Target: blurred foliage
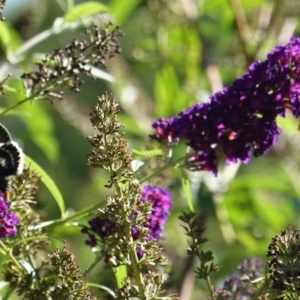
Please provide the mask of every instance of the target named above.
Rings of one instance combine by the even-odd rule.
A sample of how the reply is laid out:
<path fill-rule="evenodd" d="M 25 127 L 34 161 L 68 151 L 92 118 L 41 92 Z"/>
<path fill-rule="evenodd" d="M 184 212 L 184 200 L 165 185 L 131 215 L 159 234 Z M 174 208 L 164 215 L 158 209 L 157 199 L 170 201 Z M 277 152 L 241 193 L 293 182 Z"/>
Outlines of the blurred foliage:
<path fill-rule="evenodd" d="M 151 129 L 151 121 L 161 117 L 168 117 L 199 101 L 207 101 L 209 95 L 230 84 L 236 76 L 242 75 L 250 63 L 265 56 L 275 45 L 287 42 L 291 36 L 300 35 L 299 17 L 300 1 L 262 0 L 116 0 L 108 1 L 36 0 L 19 10 L 16 6 L 12 15 L 6 14 L 6 23 L 0 23 L 0 73 L 1 81 L 9 72 L 14 79 L 9 79 L 7 93 L 1 99 L 1 107 L 12 105 L 25 93 L 21 84 L 16 78 L 22 73 L 29 70 L 41 55 L 63 46 L 83 33 L 79 26 L 69 23 L 78 21 L 104 24 L 110 21 L 120 26 L 126 37 L 120 39 L 123 54 L 112 59 L 95 80 L 87 78 L 80 94 L 66 94 L 66 100 L 52 104 L 39 102 L 26 103 L 2 117 L 1 121 L 22 145 L 26 154 L 37 162 L 55 182 L 64 198 L 67 211 L 71 212 L 102 201 L 105 196 L 103 186 L 106 181 L 105 173 L 86 167 L 86 155 L 91 149 L 85 137 L 93 132 L 87 116 L 96 102 L 97 96 L 106 91 L 112 91 L 123 107 L 121 119 L 126 125 L 125 136 L 133 149 L 141 150 L 153 149 L 146 142 Z M 226 274 L 230 273 L 243 258 L 255 255 L 265 259 L 270 238 L 285 228 L 298 226 L 300 208 L 299 167 L 300 135 L 297 122 L 288 118 L 281 121 L 283 131 L 279 141 L 270 153 L 259 159 L 252 159 L 248 165 L 238 166 L 229 173 L 225 170 L 216 178 L 204 173 L 186 173 L 182 188 L 180 180 L 181 174 L 176 168 L 167 170 L 153 182 L 168 185 L 174 197 L 174 207 L 165 231 L 163 244 L 170 262 L 170 277 L 165 288 L 169 292 L 181 293 L 181 299 L 203 299 L 208 294 L 201 282 L 194 282 L 193 265 L 186 256 L 186 244 L 184 232 L 177 217 L 182 210 L 189 210 L 185 195 L 190 189 L 195 211 L 200 211 L 207 226 L 208 242 L 205 247 L 213 250 L 217 263 L 223 267 L 215 276 L 216 284 Z M 66 240 L 82 270 L 87 269 L 94 260 L 76 226 L 54 228 L 52 234 L 56 244 L 61 246 L 61 240 Z M 59 218 L 59 209 L 52 195 L 41 185 L 39 196 L 39 206 L 46 221 Z M 111 286 L 110 279 L 105 266 L 100 265 L 87 277 L 90 282 Z M 41 32 L 47 33 L 43 39 L 36 41 Z M 104 295 L 100 288 L 97 293 Z"/>

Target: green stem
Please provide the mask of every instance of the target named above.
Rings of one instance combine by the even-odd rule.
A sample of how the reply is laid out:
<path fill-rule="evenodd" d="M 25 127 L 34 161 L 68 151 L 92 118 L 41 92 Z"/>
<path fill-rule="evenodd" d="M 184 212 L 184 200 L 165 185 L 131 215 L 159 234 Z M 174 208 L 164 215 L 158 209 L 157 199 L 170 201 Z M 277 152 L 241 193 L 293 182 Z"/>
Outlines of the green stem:
<path fill-rule="evenodd" d="M 1 240 L 0 242 L 0 247 L 11 260 L 19 270 L 20 272 L 24 273 L 25 269 L 23 267 L 16 259 L 12 254 L 11 250 L 5 246 L 5 245 Z"/>
<path fill-rule="evenodd" d="M 158 175 L 170 167 L 174 166 L 178 163 L 186 158 L 186 155 L 179 157 L 175 159 L 174 160 L 169 162 L 163 166 L 159 168 L 152 173 L 140 179 L 140 183 L 143 183 L 150 180 L 152 178 Z"/>
<path fill-rule="evenodd" d="M 206 275 L 205 280 L 210 292 L 210 296 L 211 296 L 213 300 L 217 299 L 216 298 L 214 293 L 214 289 L 211 283 L 209 276 L 207 276 Z"/>
<path fill-rule="evenodd" d="M 6 108 L 2 111 L 0 112 L 0 116 L 4 115 L 9 111 L 21 105 L 30 100 L 31 100 L 31 96 L 30 98 L 26 98 Z"/>
<path fill-rule="evenodd" d="M 136 251 L 136 247 L 131 247 L 130 254 L 132 265 L 133 272 L 135 277 L 139 292 L 139 295 L 141 300 L 145 300 L 146 298 L 142 273 L 141 272 L 139 261 Z M 130 243 L 134 243 L 133 242 L 130 225 L 127 221 L 125 224 L 126 237 L 127 239 Z M 126 210 L 125 203 L 123 204 L 122 211 L 123 215 L 126 215 L 125 210 Z"/>
<path fill-rule="evenodd" d="M 105 201 L 101 201 L 96 204 L 83 209 L 70 216 L 66 218 L 61 220 L 61 219 L 58 220 L 45 226 L 44 228 L 50 229 L 55 228 L 72 221 L 78 219 L 87 214 L 93 211 L 98 208 L 102 207 L 105 205 Z"/>
<path fill-rule="evenodd" d="M 142 300 L 146 300 L 143 278 L 140 267 L 138 257 L 136 251 L 136 247 L 130 247 L 131 249 L 129 252 L 131 259 L 132 266 L 133 272 L 135 277 L 139 292 L 139 298 Z M 128 244 L 132 244 L 134 242 L 132 237 L 130 223 L 129 219 L 128 221 L 124 223 L 125 230 L 126 240 Z M 120 201 L 120 203 L 123 197 L 123 193 L 121 188 L 118 183 L 119 182 L 115 182 L 114 185 L 116 190 L 116 194 Z M 127 220 L 126 213 L 127 208 L 126 207 L 126 201 L 123 201 L 121 208 L 121 213 L 123 216 L 125 220 Z M 111 162 L 109 169 L 110 174 L 114 174 L 112 163 L 114 162 Z M 105 145 L 109 144 L 108 143 L 106 136 L 105 134 L 104 137 Z"/>

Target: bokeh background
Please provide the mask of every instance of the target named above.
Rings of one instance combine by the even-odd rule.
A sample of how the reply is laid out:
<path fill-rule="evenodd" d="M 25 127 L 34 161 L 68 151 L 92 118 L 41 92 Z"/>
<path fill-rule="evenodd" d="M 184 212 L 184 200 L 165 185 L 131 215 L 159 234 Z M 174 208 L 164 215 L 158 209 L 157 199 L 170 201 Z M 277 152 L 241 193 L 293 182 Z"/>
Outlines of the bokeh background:
<path fill-rule="evenodd" d="M 107 91 L 111 91 L 122 106 L 121 120 L 125 125 L 124 132 L 131 149 L 144 150 L 148 144 L 148 135 L 152 133 L 151 122 L 160 117 L 169 117 L 200 101 L 208 101 L 210 95 L 229 85 L 238 76 L 243 74 L 251 62 L 265 59 L 267 54 L 277 45 L 287 43 L 291 36 L 299 36 L 300 30 L 299 20 L 300 2 L 295 0 L 251 0 L 114 0 L 93 2 L 103 3 L 109 8 L 107 12 L 94 15 L 94 21 L 102 26 L 109 21 L 121 27 L 125 35 L 120 40 L 123 53 L 109 61 L 104 78 L 86 79 L 79 94 L 66 92 L 66 100 L 52 104 L 48 102 L 35 102 L 19 107 L 17 111 L 1 119 L 29 157 L 36 161 L 55 181 L 63 196 L 70 213 L 102 200 L 111 192 L 104 188 L 107 178 L 106 172 L 86 167 L 86 154 L 92 149 L 85 138 L 94 132 L 90 124 L 88 116 L 96 102 L 97 96 Z M 213 276 L 214 284 L 219 285 L 225 275 L 236 271 L 236 267 L 245 257 L 258 256 L 266 261 L 267 248 L 271 238 L 283 229 L 299 227 L 300 199 L 299 171 L 300 135 L 297 120 L 288 117 L 278 120 L 282 128 L 280 139 L 273 149 L 264 157 L 252 159 L 248 165 L 235 165 L 222 169 L 217 178 L 202 172 L 194 173 L 184 172 L 189 181 L 195 209 L 200 212 L 206 224 L 209 241 L 203 248 L 213 250 L 216 262 L 223 266 L 221 271 Z M 16 77 L 35 68 L 33 62 L 36 54 L 45 53 L 64 46 L 75 38 L 84 38 L 83 33 L 71 29 L 50 37 L 29 50 L 26 59 L 18 63 L 8 63 L 4 50 L 8 43 L 16 50 L 25 42 L 53 26 L 72 6 L 89 1 L 39 0 L 8 0 L 4 12 L 12 37 L 7 43 L 0 30 L 0 75 L 2 79 L 9 73 Z M 187 241 L 178 219 L 180 212 L 189 210 L 180 179 L 182 172 L 177 169 L 170 169 L 164 175 L 164 180 L 159 179 L 151 183 L 160 183 L 169 188 L 174 198 L 174 204 L 162 241 L 170 264 L 165 288 L 167 292 L 181 293 L 181 299 L 205 299 L 207 293 L 204 283 L 195 280 L 193 270 L 197 262 L 186 256 Z M 90 250 L 84 243 L 86 237 L 80 234 L 80 226 L 67 226 L 51 232 L 55 246 L 62 246 L 64 240 L 68 247 L 75 255 L 76 261 L 83 272 L 95 260 Z M 46 221 L 60 217 L 56 201 L 41 183 L 37 208 Z M 89 281 L 112 286 L 113 274 L 105 265 L 101 264 L 87 277 Z M 8 93 L 0 100 L 3 107 L 18 100 L 13 93 Z M 184 144 L 175 149 L 175 156 L 184 152 Z M 103 291 L 95 290 L 104 300 L 107 296 Z"/>

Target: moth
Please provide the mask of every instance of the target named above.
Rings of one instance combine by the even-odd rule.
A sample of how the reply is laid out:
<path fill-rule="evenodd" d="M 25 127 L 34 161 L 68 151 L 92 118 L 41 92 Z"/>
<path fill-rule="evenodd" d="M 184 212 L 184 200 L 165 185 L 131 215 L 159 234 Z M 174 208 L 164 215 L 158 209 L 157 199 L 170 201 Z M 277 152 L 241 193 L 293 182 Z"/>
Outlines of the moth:
<path fill-rule="evenodd" d="M 4 197 L 7 198 L 9 197 L 9 184 L 8 182 L 9 178 L 22 174 L 24 166 L 24 154 L 22 150 L 16 142 L 12 141 L 11 137 L 7 129 L 0 123 L 0 190 Z"/>

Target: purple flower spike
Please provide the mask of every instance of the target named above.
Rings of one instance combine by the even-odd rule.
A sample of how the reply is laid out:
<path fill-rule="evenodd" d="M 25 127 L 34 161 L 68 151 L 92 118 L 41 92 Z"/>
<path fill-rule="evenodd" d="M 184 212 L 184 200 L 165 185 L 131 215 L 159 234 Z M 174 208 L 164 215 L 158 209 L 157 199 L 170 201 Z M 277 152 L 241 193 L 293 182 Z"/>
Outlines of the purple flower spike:
<path fill-rule="evenodd" d="M 149 228 L 149 239 L 155 239 L 159 240 L 161 238 L 163 229 L 170 212 L 172 204 L 171 203 L 171 196 L 167 190 L 157 186 L 152 186 L 148 185 L 143 187 L 143 188 L 140 200 L 142 202 L 150 201 L 152 206 L 152 210 L 148 221 L 147 228 Z"/>
<path fill-rule="evenodd" d="M 17 215 L 16 214 L 9 211 L 9 205 L 4 199 L 1 193 L 0 195 L 0 238 L 2 238 L 10 236 L 14 236 L 16 233 L 16 227 L 19 223 L 19 219 Z"/>
<path fill-rule="evenodd" d="M 195 151 L 187 156 L 186 165 L 193 170 L 207 170 L 217 174 L 217 167 L 220 154 L 225 158 L 227 164 L 239 162 L 248 163 L 252 155 L 258 157 L 268 152 L 278 139 L 281 130 L 276 123 L 276 116 L 284 116 L 288 108 L 297 119 L 300 115 L 300 39 L 292 37 L 288 45 L 276 47 L 268 56 L 266 61 L 253 63 L 245 74 L 235 80 L 231 86 L 211 96 L 209 103 L 198 103 L 192 107 L 169 119 L 159 119 L 152 124 L 156 132 L 151 138 L 166 142 L 171 146 L 183 139 L 186 143 L 189 149 Z"/>
<path fill-rule="evenodd" d="M 162 232 L 171 208 L 171 196 L 167 190 L 157 186 L 152 186 L 148 185 L 143 187 L 140 199 L 137 205 L 137 210 L 139 205 L 140 204 L 148 201 L 152 204 L 152 209 L 148 220 L 145 226 L 149 231 L 148 240 L 156 239 L 158 240 L 162 237 Z M 87 245 L 94 247 L 99 244 L 101 244 L 101 240 L 113 235 L 113 234 L 117 233 L 116 223 L 108 219 L 103 219 L 96 217 L 89 222 L 90 226 L 83 229 L 82 232 L 88 234 L 89 238 L 86 242 Z M 140 233 L 139 229 L 133 226 L 131 229 L 131 233 L 134 240 L 136 240 L 140 237 Z M 138 211 L 132 216 L 132 220 L 136 218 Z M 142 250 L 137 248 L 138 254 L 142 255 Z"/>

